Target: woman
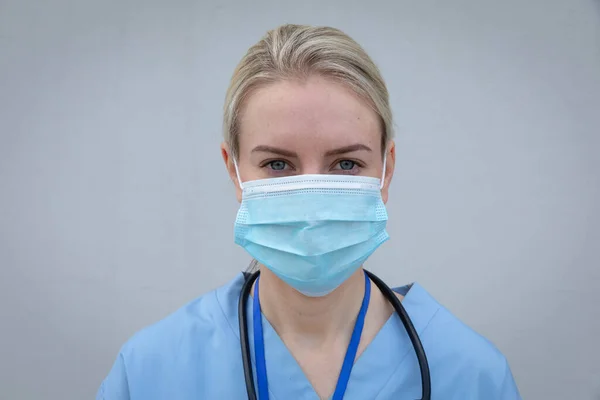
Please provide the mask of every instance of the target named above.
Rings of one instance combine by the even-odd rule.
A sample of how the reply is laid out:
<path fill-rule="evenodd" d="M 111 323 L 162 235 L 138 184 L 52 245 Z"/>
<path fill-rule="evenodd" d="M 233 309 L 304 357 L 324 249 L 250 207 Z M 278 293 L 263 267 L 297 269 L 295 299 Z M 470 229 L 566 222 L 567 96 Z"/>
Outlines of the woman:
<path fill-rule="evenodd" d="M 245 399 L 255 386 L 260 399 L 421 399 L 428 381 L 416 353 L 422 342 L 430 374 L 432 399 L 520 399 L 506 360 L 488 341 L 464 326 L 416 283 L 388 293 L 388 298 L 362 268 L 363 263 L 388 237 L 386 231 L 388 190 L 394 172 L 395 151 L 387 89 L 377 68 L 360 46 L 338 29 L 288 25 L 272 30 L 249 50 L 237 67 L 226 96 L 222 155 L 241 204 L 235 224 L 235 239 L 257 262 L 260 275 L 241 274 L 228 284 L 197 299 L 169 317 L 135 335 L 123 348 L 98 393 L 98 399 Z M 392 304 L 394 296 L 403 304 L 419 337 L 413 344 Z M 240 330 L 239 298 L 248 318 Z M 240 351 L 240 334 L 248 336 L 248 348 Z M 242 362 L 242 356 L 249 356 L 251 372 Z M 250 301 L 241 293 L 242 285 L 249 289 Z"/>

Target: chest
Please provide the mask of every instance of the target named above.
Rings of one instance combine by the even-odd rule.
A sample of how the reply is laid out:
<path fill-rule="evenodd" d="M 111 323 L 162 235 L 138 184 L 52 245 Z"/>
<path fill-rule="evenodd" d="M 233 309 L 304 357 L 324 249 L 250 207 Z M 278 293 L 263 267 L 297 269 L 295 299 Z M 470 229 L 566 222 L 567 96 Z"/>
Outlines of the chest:
<path fill-rule="evenodd" d="M 348 344 L 349 338 L 340 338 L 330 343 L 319 346 L 307 346 L 285 336 L 280 339 L 289 352 L 289 356 L 297 363 L 300 371 L 313 389 L 319 399 L 330 399 L 334 393 L 338 385 L 343 385 L 344 380 L 348 381 L 348 377 L 341 376 L 341 372 L 349 352 L 352 354 Z M 345 368 L 349 366 L 353 370 L 353 364 L 357 361 L 373 339 L 377 333 L 367 329 L 363 333 L 361 340 L 356 349 L 356 355 Z M 281 353 L 281 356 L 285 357 L 285 353 Z"/>
<path fill-rule="evenodd" d="M 291 350 L 299 367 L 314 390 L 320 399 L 327 399 L 331 397 L 335 390 L 339 377 L 345 354 L 345 349 L 338 346 L 332 347 L 325 349 L 307 351 L 297 350 L 295 351 Z"/>
<path fill-rule="evenodd" d="M 144 359 L 132 358 L 128 360 L 130 398 L 134 400 L 189 399 L 247 399 L 247 394 L 244 379 L 244 371 L 240 355 L 239 338 L 233 336 L 228 340 L 223 340 L 223 335 L 215 335 L 202 341 L 194 340 L 183 351 L 177 346 L 162 355 Z M 417 363 L 413 356 L 412 348 L 408 339 L 404 340 L 393 324 L 383 328 L 367 348 L 359 347 L 356 360 L 352 369 L 344 400 L 413 400 L 420 397 L 420 381 Z M 310 400 L 329 399 L 335 388 L 347 347 L 343 345 L 332 348 L 323 348 L 318 351 L 295 351 L 294 355 L 278 335 L 267 326 L 265 333 L 265 356 L 270 400 L 282 400 L 291 399 Z M 256 382 L 258 372 L 252 356 L 253 374 Z M 252 337 L 250 337 L 251 354 L 255 354 Z"/>

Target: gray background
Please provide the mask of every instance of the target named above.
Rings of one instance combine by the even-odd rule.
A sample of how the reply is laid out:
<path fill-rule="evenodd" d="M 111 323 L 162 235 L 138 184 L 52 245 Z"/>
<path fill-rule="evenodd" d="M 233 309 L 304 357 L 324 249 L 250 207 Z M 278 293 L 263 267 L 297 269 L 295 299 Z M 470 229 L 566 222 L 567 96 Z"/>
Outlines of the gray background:
<path fill-rule="evenodd" d="M 600 3 L 591 0 L 425 1 L 296 1 L 210 2 L 196 0 L 161 1 L 1 0 L 0 13 L 0 399 L 91 399 L 125 340 L 142 327 L 156 321 L 197 296 L 228 281 L 248 263 L 248 257 L 232 243 L 232 227 L 237 204 L 219 153 L 222 103 L 229 77 L 244 51 L 268 29 L 285 22 L 334 25 L 361 42 L 381 68 L 388 83 L 397 124 L 398 162 L 389 205 L 391 240 L 367 264 L 390 283 L 401 284 L 416 280 L 465 322 L 492 340 L 507 355 L 525 400 L 600 399 L 600 266 Z"/>

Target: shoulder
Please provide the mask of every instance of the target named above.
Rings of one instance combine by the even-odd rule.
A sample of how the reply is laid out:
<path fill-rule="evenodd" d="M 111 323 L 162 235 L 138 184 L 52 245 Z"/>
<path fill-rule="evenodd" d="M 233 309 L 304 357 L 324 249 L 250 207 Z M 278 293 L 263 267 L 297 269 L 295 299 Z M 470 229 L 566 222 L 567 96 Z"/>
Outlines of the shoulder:
<path fill-rule="evenodd" d="M 106 398 L 122 399 L 137 398 L 153 398 L 148 392 L 160 393 L 160 390 L 169 387 L 176 383 L 182 387 L 186 382 L 192 387 L 198 376 L 192 376 L 190 371 L 200 372 L 205 366 L 206 359 L 214 359 L 217 354 L 224 358 L 235 349 L 239 340 L 237 328 L 237 302 L 244 277 L 240 274 L 231 282 L 192 301 L 164 319 L 137 332 L 123 345 L 109 374 L 102 384 L 98 396 L 103 392 L 109 393 Z M 138 396 L 128 395 L 134 391 Z"/>
<path fill-rule="evenodd" d="M 139 331 L 128 340 L 121 349 L 121 355 L 130 362 L 136 357 L 159 353 L 171 354 L 172 347 L 179 347 L 190 339 L 197 343 L 197 339 L 217 334 L 229 334 L 236 336 L 237 327 L 231 319 L 237 316 L 236 310 L 238 297 L 243 278 L 240 273 L 236 278 L 219 288 L 203 295 L 192 301 L 165 318 Z"/>
<path fill-rule="evenodd" d="M 476 398 L 497 399 L 520 399 L 506 358 L 492 342 L 469 327 L 447 309 L 441 305 L 418 284 L 414 284 L 406 294 L 404 302 L 411 319 L 414 314 L 425 314 L 417 318 L 418 330 L 429 361 L 433 383 L 435 380 L 446 394 L 449 390 L 460 392 L 464 399 Z"/>

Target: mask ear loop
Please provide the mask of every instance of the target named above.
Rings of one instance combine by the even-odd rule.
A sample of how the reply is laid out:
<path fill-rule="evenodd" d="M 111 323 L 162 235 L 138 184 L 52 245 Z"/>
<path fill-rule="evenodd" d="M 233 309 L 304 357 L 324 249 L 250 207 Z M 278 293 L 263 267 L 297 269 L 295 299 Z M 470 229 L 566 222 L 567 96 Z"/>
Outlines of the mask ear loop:
<path fill-rule="evenodd" d="M 240 187 L 243 191 L 243 185 L 242 181 L 240 177 L 239 170 L 236 160 L 234 156 L 233 161 L 237 178 Z"/>
<path fill-rule="evenodd" d="M 383 188 L 385 181 L 386 168 L 387 158 L 387 150 L 385 154 L 384 153 L 383 165 L 383 169 L 381 178 L 380 183 L 380 190 L 383 189 Z"/>

